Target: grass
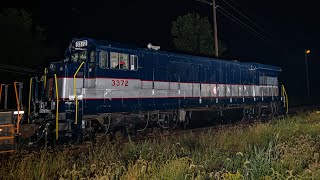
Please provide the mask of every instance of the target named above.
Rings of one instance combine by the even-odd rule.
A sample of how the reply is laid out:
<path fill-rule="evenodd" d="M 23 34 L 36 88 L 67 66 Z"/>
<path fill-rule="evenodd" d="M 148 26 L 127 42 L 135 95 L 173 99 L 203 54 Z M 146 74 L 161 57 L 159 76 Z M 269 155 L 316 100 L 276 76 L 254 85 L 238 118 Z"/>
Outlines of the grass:
<path fill-rule="evenodd" d="M 279 120 L 274 120 L 270 123 L 258 124 L 248 128 L 235 128 L 217 132 L 210 131 L 197 135 L 191 133 L 177 137 L 166 137 L 161 140 L 147 140 L 141 143 L 135 143 L 130 141 L 125 145 L 118 143 L 112 144 L 108 142 L 96 144 L 90 148 L 88 153 L 72 156 L 67 148 L 61 151 L 50 152 L 44 151 L 31 153 L 22 151 L 2 160 L 0 166 L 0 179 L 126 179 L 320 179 L 320 165 L 319 161 L 320 145 L 320 114 L 310 113 Z"/>

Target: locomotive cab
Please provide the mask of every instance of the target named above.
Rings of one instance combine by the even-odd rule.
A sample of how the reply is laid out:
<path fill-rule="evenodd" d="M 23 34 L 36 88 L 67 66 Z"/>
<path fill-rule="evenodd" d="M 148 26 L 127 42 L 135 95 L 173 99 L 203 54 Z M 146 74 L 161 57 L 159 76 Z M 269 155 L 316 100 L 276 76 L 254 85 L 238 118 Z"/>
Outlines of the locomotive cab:
<path fill-rule="evenodd" d="M 127 79 L 128 76 L 134 76 L 139 79 L 138 68 L 138 58 L 137 53 L 131 53 L 125 52 L 107 45 L 99 46 L 89 39 L 74 39 L 70 44 L 65 54 L 65 58 L 61 61 L 51 63 L 45 75 L 46 82 L 45 91 L 46 98 L 40 111 L 44 112 L 51 117 L 51 126 L 56 128 L 56 139 L 63 137 L 81 139 L 82 131 L 87 128 L 88 124 L 84 115 L 97 111 L 110 111 L 108 104 L 112 103 L 110 99 L 106 97 L 108 89 L 115 89 L 125 93 L 123 90 L 131 88 Z M 105 100 L 103 105 L 97 107 L 93 104 L 87 103 L 87 99 L 100 99 L 100 95 L 104 95 Z M 121 77 L 126 79 L 119 80 Z"/>

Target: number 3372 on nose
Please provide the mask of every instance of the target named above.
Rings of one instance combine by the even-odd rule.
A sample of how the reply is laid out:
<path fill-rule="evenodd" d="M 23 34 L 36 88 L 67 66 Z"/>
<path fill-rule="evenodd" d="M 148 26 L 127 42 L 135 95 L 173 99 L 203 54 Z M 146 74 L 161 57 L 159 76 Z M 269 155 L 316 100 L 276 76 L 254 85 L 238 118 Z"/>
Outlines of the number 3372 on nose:
<path fill-rule="evenodd" d="M 112 86 L 128 86 L 128 80 L 112 80 Z"/>

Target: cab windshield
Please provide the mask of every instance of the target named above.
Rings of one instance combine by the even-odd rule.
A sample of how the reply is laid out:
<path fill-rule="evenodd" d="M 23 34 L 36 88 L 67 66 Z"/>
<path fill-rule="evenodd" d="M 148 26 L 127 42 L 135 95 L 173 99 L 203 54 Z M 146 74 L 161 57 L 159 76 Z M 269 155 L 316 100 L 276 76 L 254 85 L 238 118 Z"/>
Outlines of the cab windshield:
<path fill-rule="evenodd" d="M 70 54 L 65 57 L 64 62 L 72 62 L 77 63 L 81 62 L 86 61 L 88 57 L 87 56 L 87 50 L 76 50 L 78 51 L 74 51 L 70 53 Z"/>
<path fill-rule="evenodd" d="M 76 51 L 71 54 L 71 62 L 82 62 L 87 60 L 87 51 L 85 50 L 81 50 L 83 51 Z"/>

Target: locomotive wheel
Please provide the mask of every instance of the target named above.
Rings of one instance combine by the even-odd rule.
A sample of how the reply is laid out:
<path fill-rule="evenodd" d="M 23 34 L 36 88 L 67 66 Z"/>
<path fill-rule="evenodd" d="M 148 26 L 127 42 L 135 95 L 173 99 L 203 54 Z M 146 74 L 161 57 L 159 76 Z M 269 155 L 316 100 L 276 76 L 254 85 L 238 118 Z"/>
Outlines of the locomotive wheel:
<path fill-rule="evenodd" d="M 164 115 L 160 116 L 161 118 L 160 120 L 160 117 L 157 121 L 158 125 L 159 126 L 161 131 L 164 132 L 168 130 L 170 126 L 170 119 L 168 115 Z"/>
<path fill-rule="evenodd" d="M 253 122 L 257 119 L 254 119 L 258 116 L 255 114 L 255 109 L 253 108 L 247 108 L 249 109 L 245 109 L 244 112 L 245 112 L 244 115 L 244 120 L 249 122 Z"/>
<path fill-rule="evenodd" d="M 176 111 L 175 110 L 171 116 L 170 114 L 170 126 L 169 124 L 170 128 L 170 131 L 173 131 L 177 125 L 178 123 L 178 115 Z"/>
<path fill-rule="evenodd" d="M 151 121 L 157 121 L 158 117 L 158 113 L 153 111 L 152 113 L 151 111 L 150 117 Z"/>
<path fill-rule="evenodd" d="M 182 126 L 184 130 L 187 130 L 189 127 L 191 122 L 191 118 L 188 116 L 187 115 L 184 122 L 182 122 Z"/>
<path fill-rule="evenodd" d="M 262 108 L 261 113 L 261 118 L 263 122 L 265 122 L 269 120 L 270 119 L 268 111 L 268 109 L 264 108 Z"/>

